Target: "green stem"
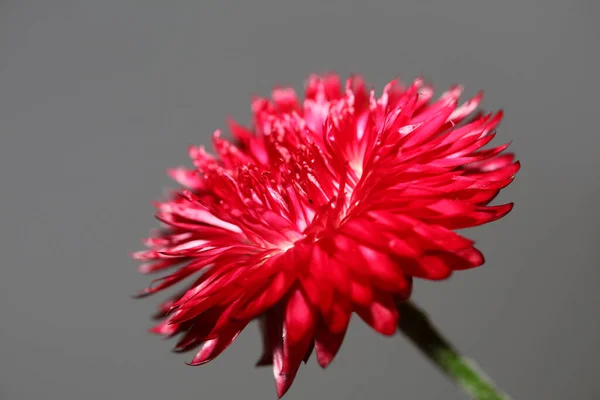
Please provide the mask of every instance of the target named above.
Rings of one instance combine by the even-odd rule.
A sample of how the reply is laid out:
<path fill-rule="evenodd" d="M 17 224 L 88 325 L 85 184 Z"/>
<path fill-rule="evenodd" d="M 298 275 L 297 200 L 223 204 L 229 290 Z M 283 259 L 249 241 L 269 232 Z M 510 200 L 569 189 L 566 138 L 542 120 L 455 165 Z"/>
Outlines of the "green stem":
<path fill-rule="evenodd" d="M 449 377 L 466 391 L 472 399 L 483 400 L 509 400 L 508 396 L 502 392 L 479 370 L 474 366 L 473 362 L 459 354 L 449 342 L 445 340 L 432 324 L 426 314 L 411 302 L 407 301 L 399 304 L 398 308 L 400 313 L 399 326 L 401 332 L 405 335 L 432 361 Z"/>

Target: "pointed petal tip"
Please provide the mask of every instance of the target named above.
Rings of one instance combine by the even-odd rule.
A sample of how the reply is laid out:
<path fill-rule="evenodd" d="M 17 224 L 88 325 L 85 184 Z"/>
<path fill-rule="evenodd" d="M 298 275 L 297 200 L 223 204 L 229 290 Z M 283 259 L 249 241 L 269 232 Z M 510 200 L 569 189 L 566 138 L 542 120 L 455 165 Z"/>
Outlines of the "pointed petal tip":
<path fill-rule="evenodd" d="M 151 295 L 152 294 L 151 290 L 150 290 L 146 288 L 131 296 L 134 299 L 139 299 L 147 297 Z"/>
<path fill-rule="evenodd" d="M 212 360 L 213 359 L 212 357 L 204 358 L 199 358 L 197 354 L 191 361 L 185 363 L 189 366 L 200 366 L 206 364 Z"/>
<path fill-rule="evenodd" d="M 156 325 L 148 329 L 148 333 L 156 335 L 161 336 L 165 339 L 168 339 L 172 337 L 177 333 L 178 329 L 178 327 L 173 327 L 172 325 L 168 324 L 161 323 L 161 324 Z"/>
<path fill-rule="evenodd" d="M 173 167 L 167 169 L 166 172 L 169 177 L 174 178 L 178 175 L 182 168 L 183 167 Z"/>
<path fill-rule="evenodd" d="M 388 324 L 390 325 L 386 325 L 385 328 L 381 328 L 378 332 L 382 334 L 384 336 L 389 337 L 394 336 L 397 332 L 397 324 Z"/>
<path fill-rule="evenodd" d="M 377 332 L 385 336 L 392 336 L 396 332 L 398 317 L 398 311 L 396 307 L 396 303 L 392 295 L 380 293 L 370 306 L 362 309 L 358 309 L 357 313 L 361 319 Z"/>
<path fill-rule="evenodd" d="M 146 259 L 146 254 L 147 252 L 143 250 L 139 251 L 130 252 L 129 254 L 132 259 L 141 261 Z"/>
<path fill-rule="evenodd" d="M 280 399 L 287 393 L 293 382 L 293 377 L 291 378 L 286 375 L 288 374 L 281 374 L 280 376 L 276 377 L 276 390 L 278 398 Z"/>
<path fill-rule="evenodd" d="M 326 369 L 334 360 L 340 349 L 345 335 L 345 331 L 337 334 L 333 334 L 326 329 L 319 330 L 319 340 L 315 343 L 317 362 L 322 369 Z"/>
<path fill-rule="evenodd" d="M 139 265 L 137 269 L 139 273 L 146 274 L 150 273 L 151 271 L 152 264 L 148 263 L 144 263 L 140 265 Z"/>
<path fill-rule="evenodd" d="M 502 204 L 494 206 L 488 206 L 489 208 L 493 208 L 496 210 L 496 214 L 492 220 L 489 222 L 493 222 L 498 220 L 510 213 L 513 209 L 515 205 L 514 201 L 508 203 Z"/>
<path fill-rule="evenodd" d="M 513 177 L 516 176 L 516 173 L 519 172 L 522 166 L 521 161 L 519 160 L 514 162 L 515 167 L 515 171 L 513 175 Z"/>
<path fill-rule="evenodd" d="M 453 95 L 458 96 L 460 96 L 464 90 L 464 85 L 460 84 L 453 84 L 452 87 L 451 91 Z"/>

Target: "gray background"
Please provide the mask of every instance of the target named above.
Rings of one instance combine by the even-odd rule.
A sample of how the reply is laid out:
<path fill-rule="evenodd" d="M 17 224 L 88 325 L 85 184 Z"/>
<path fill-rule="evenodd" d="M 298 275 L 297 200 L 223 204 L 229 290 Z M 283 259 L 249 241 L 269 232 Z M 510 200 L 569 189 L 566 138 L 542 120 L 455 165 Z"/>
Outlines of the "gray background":
<path fill-rule="evenodd" d="M 598 307 L 599 168 L 597 6 L 591 1 L 478 0 L 298 1 L 6 1 L 0 1 L 0 248 L 3 262 L 0 272 L 0 399 L 268 399 L 276 398 L 271 370 L 252 367 L 261 350 L 257 330 L 251 326 L 218 360 L 197 369 L 184 364 L 191 356 L 170 354 L 171 343 L 145 333 L 158 298 L 136 302 L 127 297 L 148 283 L 127 253 L 140 248 L 139 238 L 156 226 L 150 201 L 159 198 L 164 188 L 175 185 L 164 175 L 165 168 L 187 162 L 187 145 L 205 143 L 230 114 L 248 123 L 250 94 L 267 94 L 272 85 L 291 83 L 298 89 L 309 72 L 362 73 L 379 88 L 395 75 L 407 81 L 422 73 L 441 90 L 453 83 L 465 83 L 468 95 L 486 89 L 485 109 L 504 108 L 507 113 L 497 141 L 510 140 L 524 166 L 516 181 L 498 200 L 517 202 L 514 212 L 502 221 L 470 232 L 488 258 L 485 267 L 455 275 L 449 282 L 416 284 L 415 299 L 430 311 L 437 324 L 466 353 L 470 355 L 516 399 L 600 399 L 596 360 L 600 358 Z M 460 399 L 464 397 L 401 337 L 381 338 L 355 319 L 339 356 L 326 372 L 313 361 L 302 367 L 287 399 Z"/>

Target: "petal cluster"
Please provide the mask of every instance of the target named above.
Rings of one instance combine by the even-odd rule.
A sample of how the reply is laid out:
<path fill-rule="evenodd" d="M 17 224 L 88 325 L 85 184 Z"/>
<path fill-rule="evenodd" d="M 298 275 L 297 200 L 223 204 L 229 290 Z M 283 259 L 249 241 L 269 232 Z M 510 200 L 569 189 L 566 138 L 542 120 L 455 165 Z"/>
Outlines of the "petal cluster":
<path fill-rule="evenodd" d="M 196 350 L 191 365 L 203 364 L 217 357 L 254 318 L 260 321 L 265 346 L 259 365 L 272 365 L 279 397 L 289 389 L 300 365 L 314 350 L 318 363 L 326 368 L 339 350 L 352 315 L 357 315 L 380 334 L 391 335 L 396 331 L 398 315 L 396 304 L 410 297 L 413 278 L 443 280 L 456 271 L 480 266 L 485 260 L 472 241 L 454 231 L 500 219 L 510 211 L 513 204 L 489 205 L 496 195 L 513 180 L 520 166 L 506 150 L 509 145 L 489 146 L 503 113 L 476 113 L 482 94 L 460 104 L 461 87 L 453 87 L 434 100 L 434 90 L 419 78 L 407 87 L 395 80 L 387 85 L 379 97 L 357 76 L 343 84 L 337 75 L 309 77 L 303 101 L 291 88 L 275 88 L 270 99 L 257 98 L 252 100 L 253 124 L 248 129 L 232 121 L 229 125 L 233 140 L 224 139 L 218 130 L 213 136 L 214 156 L 200 146 L 189 149 L 194 168 L 174 168 L 169 174 L 184 187 L 157 205 L 157 217 L 165 226 L 145 241 L 147 249 L 134 254 L 143 273 L 163 273 L 140 296 L 149 295 L 183 282 L 184 289 L 161 304 L 153 332 L 169 336 L 179 335 L 176 351 Z"/>

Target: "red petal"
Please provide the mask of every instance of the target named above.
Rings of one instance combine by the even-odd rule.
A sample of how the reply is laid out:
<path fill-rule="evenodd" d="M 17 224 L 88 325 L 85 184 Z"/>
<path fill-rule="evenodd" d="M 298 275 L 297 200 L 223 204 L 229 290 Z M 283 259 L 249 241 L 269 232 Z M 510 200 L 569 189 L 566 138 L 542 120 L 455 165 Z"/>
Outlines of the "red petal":
<path fill-rule="evenodd" d="M 369 325 L 376 331 L 384 335 L 390 336 L 396 333 L 398 317 L 398 313 L 394 299 L 392 295 L 382 292 L 376 292 L 373 302 L 367 307 L 357 309 L 357 314 Z"/>
<path fill-rule="evenodd" d="M 296 111 L 299 110 L 299 106 L 296 93 L 293 88 L 277 88 L 272 91 L 272 97 L 280 112 L 284 113 L 288 113 L 292 111 Z"/>
<path fill-rule="evenodd" d="M 250 299 L 248 300 L 245 298 L 240 301 L 246 304 L 239 312 L 236 312 L 235 317 L 241 319 L 251 319 L 262 313 L 282 299 L 289 288 L 294 282 L 295 278 L 291 273 L 281 272 L 269 279 L 269 281 L 257 291 L 257 295 L 253 292 L 248 296 L 244 296 Z"/>
<path fill-rule="evenodd" d="M 445 252 L 441 251 L 432 253 L 428 256 L 428 260 L 430 261 L 435 258 L 438 262 L 442 262 L 447 266 L 453 270 L 463 270 L 477 267 L 483 264 L 485 260 L 483 255 L 480 251 L 473 247 L 454 252 Z"/>
<path fill-rule="evenodd" d="M 171 324 L 169 320 L 165 320 L 152 327 L 148 332 L 153 333 L 160 335 L 167 336 L 172 336 L 178 333 L 180 329 L 180 324 Z"/>
<path fill-rule="evenodd" d="M 359 248 L 365 260 L 365 267 L 370 270 L 373 284 L 378 287 L 387 291 L 396 292 L 403 292 L 408 288 L 409 283 L 404 273 L 401 268 L 396 262 L 392 261 L 388 255 L 361 245 Z"/>
<path fill-rule="evenodd" d="M 400 264 L 405 273 L 411 276 L 424 279 L 435 280 L 443 280 L 448 278 L 452 273 L 451 267 L 441 259 L 432 255 L 426 255 L 417 260 L 413 259 L 401 259 Z"/>
<path fill-rule="evenodd" d="M 317 246 L 313 246 L 309 269 L 309 275 L 301 276 L 300 279 L 303 288 L 308 298 L 315 308 L 319 308 L 324 313 L 328 312 L 333 302 L 334 292 L 333 286 L 329 281 L 327 277 L 329 265 L 327 261 L 329 257 Z"/>
<path fill-rule="evenodd" d="M 216 338 L 206 341 L 193 359 L 189 364 L 195 366 L 204 364 L 212 360 L 222 353 L 235 339 L 240 333 L 244 326 L 233 328 Z"/>
<path fill-rule="evenodd" d="M 167 288 L 179 282 L 188 277 L 196 272 L 200 271 L 202 267 L 200 263 L 193 261 L 182 267 L 170 275 L 165 277 L 153 280 L 153 282 L 160 282 L 158 285 L 152 286 L 145 289 L 141 291 L 137 294 L 137 297 L 144 297 L 150 295 Z"/>
<path fill-rule="evenodd" d="M 360 280 L 352 280 L 351 283 L 351 292 L 350 296 L 353 302 L 358 305 L 363 306 L 368 306 L 373 300 L 373 291 L 371 286 L 369 282 L 364 282 Z"/>
<path fill-rule="evenodd" d="M 439 130 L 446 121 L 452 112 L 453 106 L 457 103 L 453 102 L 448 106 L 430 119 L 426 121 L 421 125 L 403 138 L 400 142 L 403 142 L 402 146 L 410 147 L 417 146 L 429 140 L 438 134 L 439 134 Z"/>
<path fill-rule="evenodd" d="M 337 295 L 329 313 L 323 314 L 323 319 L 332 333 L 338 333 L 346 330 L 350 320 L 353 309 L 350 300 L 342 296 Z"/>
<path fill-rule="evenodd" d="M 291 385 L 296 375 L 297 371 L 311 344 L 313 339 L 313 335 L 316 324 L 315 314 L 310 304 L 300 289 L 296 289 L 291 294 L 286 306 L 285 319 L 283 330 L 284 334 L 283 341 L 284 354 L 282 371 L 277 387 L 279 397 L 283 396 L 287 391 Z"/>
<path fill-rule="evenodd" d="M 333 333 L 327 329 L 326 324 L 320 323 L 315 334 L 315 349 L 318 363 L 322 368 L 326 368 L 331 363 L 341 346 L 346 333 L 346 329 L 337 333 Z"/>
<path fill-rule="evenodd" d="M 284 371 L 284 346 L 283 342 L 284 338 L 283 323 L 280 310 L 272 310 L 267 317 L 268 319 L 269 332 L 273 334 L 268 336 L 271 344 L 273 370 L 278 396 L 282 397 L 289 388 L 292 382 L 288 382 L 287 377 Z"/>
<path fill-rule="evenodd" d="M 291 292 L 287 303 L 285 316 L 286 340 L 289 345 L 303 340 L 310 332 L 313 327 L 315 318 L 313 308 L 303 293 L 298 287 Z"/>

